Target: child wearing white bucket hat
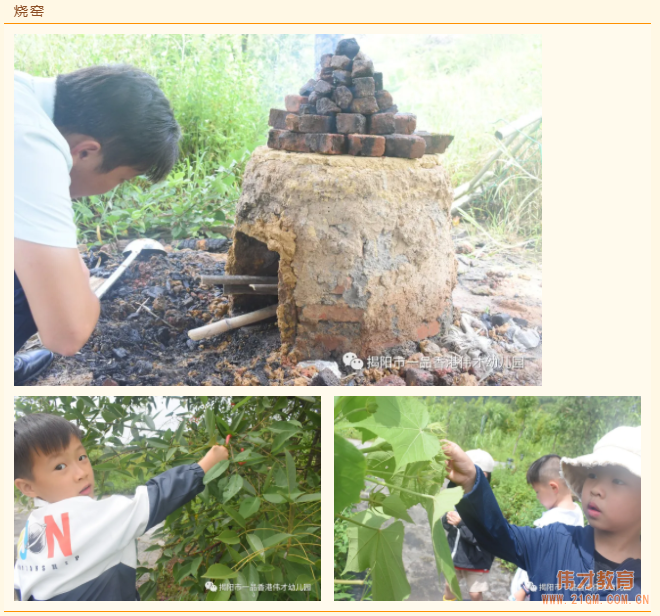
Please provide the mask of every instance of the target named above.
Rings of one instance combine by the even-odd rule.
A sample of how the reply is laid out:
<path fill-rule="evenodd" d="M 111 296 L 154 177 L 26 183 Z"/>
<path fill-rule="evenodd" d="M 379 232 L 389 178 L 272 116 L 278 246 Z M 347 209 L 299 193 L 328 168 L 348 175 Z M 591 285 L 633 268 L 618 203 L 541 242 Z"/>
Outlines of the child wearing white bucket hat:
<path fill-rule="evenodd" d="M 457 444 L 446 441 L 443 448 L 448 460 L 448 476 L 451 481 L 463 487 L 465 493 L 456 509 L 481 546 L 495 555 L 527 571 L 531 582 L 530 600 L 541 600 L 545 594 L 553 601 L 570 602 L 588 597 L 592 603 L 596 599 L 605 602 L 636 602 L 641 596 L 641 427 L 619 427 L 604 436 L 596 445 L 593 453 L 573 459 L 561 458 L 562 475 L 571 489 L 582 501 L 582 507 L 589 523 L 585 528 L 558 523 L 539 528 L 520 527 L 508 524 L 482 471 Z"/>

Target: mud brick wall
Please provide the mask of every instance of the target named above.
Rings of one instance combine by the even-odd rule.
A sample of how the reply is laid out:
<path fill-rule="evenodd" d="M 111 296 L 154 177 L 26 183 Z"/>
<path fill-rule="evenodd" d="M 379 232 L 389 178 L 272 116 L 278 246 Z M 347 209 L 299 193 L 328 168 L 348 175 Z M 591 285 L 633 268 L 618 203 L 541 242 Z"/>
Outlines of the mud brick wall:
<path fill-rule="evenodd" d="M 418 159 L 333 156 L 305 153 L 293 154 L 264 147 L 256 149 L 245 171 L 242 194 L 237 210 L 234 243 L 227 260 L 227 273 L 239 275 L 274 274 L 277 267 L 279 299 L 278 320 L 284 349 L 293 360 L 338 358 L 348 351 L 363 357 L 377 354 L 405 341 L 423 339 L 440 333 L 451 320 L 451 294 L 456 282 L 456 262 L 450 234 L 451 185 L 437 155 L 428 155 Z M 249 302 L 273 303 L 273 299 L 233 296 L 233 308 L 243 311 Z M 362 148 L 376 148 L 374 141 L 355 145 Z"/>

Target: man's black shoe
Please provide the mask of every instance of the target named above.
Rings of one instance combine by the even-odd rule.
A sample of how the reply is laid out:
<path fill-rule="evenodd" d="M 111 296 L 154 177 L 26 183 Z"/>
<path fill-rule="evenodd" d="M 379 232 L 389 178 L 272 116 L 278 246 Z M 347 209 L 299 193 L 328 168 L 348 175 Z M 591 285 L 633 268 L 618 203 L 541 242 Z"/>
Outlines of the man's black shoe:
<path fill-rule="evenodd" d="M 49 367 L 55 357 L 51 351 L 44 349 L 39 349 L 19 354 L 14 357 L 14 385 L 22 385 L 40 374 Z"/>

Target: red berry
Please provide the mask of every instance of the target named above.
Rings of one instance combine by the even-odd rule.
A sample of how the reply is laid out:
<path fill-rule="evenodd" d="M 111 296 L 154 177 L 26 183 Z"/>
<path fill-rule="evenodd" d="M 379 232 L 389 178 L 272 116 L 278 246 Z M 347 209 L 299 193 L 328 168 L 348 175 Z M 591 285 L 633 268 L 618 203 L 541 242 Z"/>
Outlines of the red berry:
<path fill-rule="evenodd" d="M 230 440 L 232 436 L 231 434 L 228 434 L 226 438 L 226 440 L 225 445 L 229 445 Z"/>

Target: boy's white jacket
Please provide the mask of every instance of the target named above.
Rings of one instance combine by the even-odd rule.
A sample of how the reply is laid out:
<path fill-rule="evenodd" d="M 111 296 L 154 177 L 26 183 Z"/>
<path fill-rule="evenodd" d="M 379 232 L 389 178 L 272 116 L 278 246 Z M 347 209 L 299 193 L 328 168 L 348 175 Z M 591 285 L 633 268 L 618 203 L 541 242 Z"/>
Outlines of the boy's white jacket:
<path fill-rule="evenodd" d="M 19 539 L 14 575 L 14 586 L 22 600 L 139 600 L 136 585 L 137 552 L 135 540 L 147 530 L 164 520 L 168 515 L 192 499 L 204 489 L 203 481 L 204 471 L 197 463 L 174 468 L 150 480 L 147 485 L 138 487 L 134 497 L 116 496 L 101 500 L 80 496 L 53 503 L 35 502 L 39 505 L 31 514 Z"/>

